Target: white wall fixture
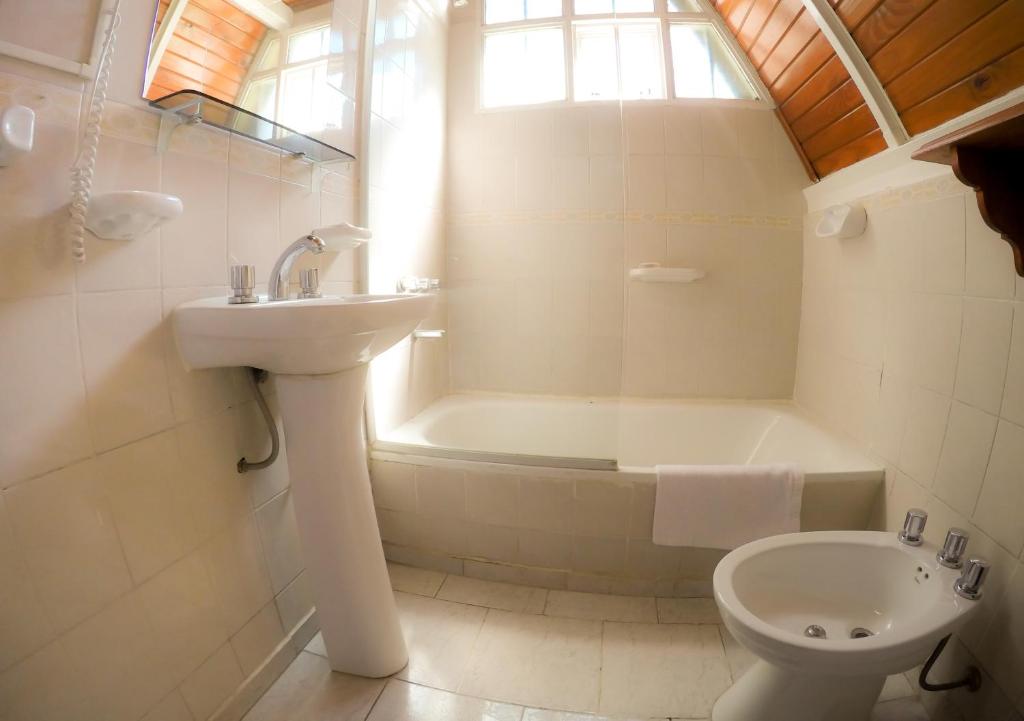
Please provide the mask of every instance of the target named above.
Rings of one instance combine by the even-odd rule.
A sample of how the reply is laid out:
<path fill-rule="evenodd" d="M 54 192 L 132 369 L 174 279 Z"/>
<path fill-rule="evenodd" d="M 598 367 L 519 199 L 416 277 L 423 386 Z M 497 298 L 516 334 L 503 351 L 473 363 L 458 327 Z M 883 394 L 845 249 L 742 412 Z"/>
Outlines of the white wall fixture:
<path fill-rule="evenodd" d="M 629 274 L 630 279 L 642 282 L 655 283 L 690 283 L 703 279 L 706 275 L 705 271 L 701 269 L 684 267 L 662 267 L 658 262 L 647 262 L 639 264 L 639 267 L 630 269 Z"/>
<path fill-rule="evenodd" d="M 34 139 L 34 132 L 35 114 L 30 108 L 19 105 L 12 105 L 0 111 L 0 167 L 9 166 L 15 158 L 32 150 Z"/>
<path fill-rule="evenodd" d="M 867 215 L 863 206 L 856 204 L 842 204 L 829 207 L 825 211 L 816 228 L 816 235 L 820 238 L 826 238 L 837 237 L 841 239 L 848 239 L 857 237 L 864 233 L 867 222 Z"/>
<path fill-rule="evenodd" d="M 99 238 L 111 240 L 133 240 L 151 231 L 162 224 L 179 216 L 183 211 L 183 203 L 177 196 L 145 191 L 117 191 L 103 194 L 91 199 L 85 220 L 86 228 Z"/>

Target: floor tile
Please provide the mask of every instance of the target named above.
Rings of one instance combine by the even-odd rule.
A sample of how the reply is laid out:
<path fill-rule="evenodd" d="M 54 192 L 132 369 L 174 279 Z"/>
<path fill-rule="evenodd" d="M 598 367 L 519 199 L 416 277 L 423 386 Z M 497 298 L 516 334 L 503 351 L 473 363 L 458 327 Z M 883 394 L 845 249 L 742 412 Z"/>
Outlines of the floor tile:
<path fill-rule="evenodd" d="M 756 656 L 741 645 L 734 639 L 730 633 L 724 626 L 719 626 L 720 631 L 730 671 L 734 682 L 739 679 L 748 668 L 757 660 Z"/>
<path fill-rule="evenodd" d="M 369 679 L 332 671 L 326 658 L 303 651 L 243 719 L 246 721 L 363 721 L 383 688 L 386 681 L 380 679 Z"/>
<path fill-rule="evenodd" d="M 388 569 L 393 590 L 419 595 L 432 597 L 436 595 L 445 578 L 445 574 L 437 571 L 398 564 L 388 563 Z"/>
<path fill-rule="evenodd" d="M 523 721 L 649 721 L 646 719 L 641 719 L 638 717 L 610 717 L 559 711 L 554 711 L 543 709 L 526 709 L 525 713 L 523 717 Z"/>
<path fill-rule="evenodd" d="M 469 695 L 549 709 L 586 712 L 597 710 L 601 661 L 601 623 L 593 621 L 547 617 L 491 610 L 488 614 L 467 672 L 459 691 Z"/>
<path fill-rule="evenodd" d="M 712 625 L 605 623 L 602 653 L 600 712 L 608 714 L 634 714 L 653 717 L 679 716 L 692 718 L 708 715 L 715 700 L 731 683 L 730 673 L 718 628 Z"/>
<path fill-rule="evenodd" d="M 929 721 L 929 715 L 919 701 L 915 698 L 909 698 L 890 701 L 876 705 L 870 717 L 870 721 Z"/>
<path fill-rule="evenodd" d="M 487 611 L 483 608 L 401 593 L 395 593 L 396 600 L 409 654 L 409 664 L 397 674 L 398 678 L 450 691 L 456 691 L 466 669 Z"/>
<path fill-rule="evenodd" d="M 441 599 L 462 603 L 508 611 L 538 614 L 543 612 L 548 591 L 544 589 L 496 582 L 461 576 L 449 575 L 436 596 Z"/>
<path fill-rule="evenodd" d="M 544 611 L 546 615 L 572 618 L 626 622 L 657 622 L 657 611 L 654 597 L 623 596 L 567 591 L 549 591 L 547 606 Z"/>
<path fill-rule="evenodd" d="M 896 674 L 888 677 L 883 688 L 879 698 L 879 703 L 899 699 L 915 696 L 915 691 L 905 677 L 901 674 Z"/>
<path fill-rule="evenodd" d="M 714 599 L 706 598 L 657 598 L 658 621 L 662 623 L 712 624 L 721 624 L 721 618 Z"/>
<path fill-rule="evenodd" d="M 523 713 L 522 707 L 465 696 L 400 681 L 392 680 L 387 685 L 367 721 L 520 721 Z"/>

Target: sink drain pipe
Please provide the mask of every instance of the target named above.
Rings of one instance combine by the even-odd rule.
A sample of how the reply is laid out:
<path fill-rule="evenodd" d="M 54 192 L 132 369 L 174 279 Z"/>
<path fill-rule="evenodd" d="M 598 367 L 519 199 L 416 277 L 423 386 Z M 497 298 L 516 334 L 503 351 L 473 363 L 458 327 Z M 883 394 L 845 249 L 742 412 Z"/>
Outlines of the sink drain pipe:
<path fill-rule="evenodd" d="M 244 456 L 237 463 L 237 473 L 245 473 L 249 471 L 262 469 L 268 467 L 277 459 L 280 448 L 280 442 L 278 429 L 267 403 L 258 384 L 265 381 L 269 374 L 264 370 L 250 367 L 246 369 L 249 382 L 271 438 L 272 447 L 269 455 L 266 459 L 256 462 L 248 462 Z"/>
<path fill-rule="evenodd" d="M 980 689 L 982 682 L 981 674 L 975 666 L 968 666 L 965 677 L 956 681 L 935 684 L 928 682 L 927 677 L 931 669 L 944 649 L 952 635 L 948 635 L 939 642 L 929 658 L 922 668 L 918 681 L 921 688 L 927 691 L 944 691 L 962 687 L 967 687 L 970 692 L 975 692 Z"/>

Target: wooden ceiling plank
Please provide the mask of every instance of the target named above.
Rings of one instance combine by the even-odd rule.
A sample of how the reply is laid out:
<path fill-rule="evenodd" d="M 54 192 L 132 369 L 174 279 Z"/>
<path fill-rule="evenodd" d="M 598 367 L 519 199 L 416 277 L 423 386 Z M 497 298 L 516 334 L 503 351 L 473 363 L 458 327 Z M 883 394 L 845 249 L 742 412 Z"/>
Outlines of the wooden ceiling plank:
<path fill-rule="evenodd" d="M 852 32 L 856 27 L 878 7 L 882 0 L 842 0 L 835 8 L 836 12 L 843 21 L 844 25 Z"/>
<path fill-rule="evenodd" d="M 1024 0 L 1008 0 L 888 84 L 886 88 L 895 106 L 902 111 L 918 104 L 976 72 L 1024 44 Z"/>
<path fill-rule="evenodd" d="M 778 108 L 773 111 L 803 166 L 805 171 L 812 182 L 816 182 L 820 179 L 812 164 L 808 158 L 801 144 L 793 133 L 789 124 Z"/>
<path fill-rule="evenodd" d="M 870 58 L 870 62 L 881 82 L 885 84 L 941 46 L 1005 0 L 972 0 L 968 3 L 961 0 L 938 0 Z"/>
<path fill-rule="evenodd" d="M 203 47 L 176 35 L 169 46 L 167 51 L 213 70 L 219 74 L 236 81 L 243 80 L 248 71 L 246 67 L 221 57 Z"/>
<path fill-rule="evenodd" d="M 822 33 L 826 36 L 863 96 L 877 123 L 888 145 L 892 147 L 905 143 L 909 138 L 896 109 L 848 30 L 827 0 L 803 0 L 806 7 L 818 23 Z"/>
<path fill-rule="evenodd" d="M 886 0 L 852 32 L 853 37 L 864 56 L 869 59 L 902 30 L 934 3 L 934 0 Z"/>
<path fill-rule="evenodd" d="M 764 27 L 748 53 L 751 60 L 755 67 L 760 67 L 768 56 L 792 26 L 803 8 L 801 0 L 782 0 L 777 6 L 766 22 Z"/>
<path fill-rule="evenodd" d="M 266 23 L 229 0 L 192 0 L 196 5 L 206 11 L 212 16 L 230 24 L 236 28 L 250 35 L 259 36 L 265 29 Z"/>
<path fill-rule="evenodd" d="M 855 109 L 802 143 L 806 153 L 813 163 L 830 153 L 877 129 L 877 124 L 866 104 L 862 104 Z"/>
<path fill-rule="evenodd" d="M 750 10 L 746 18 L 736 34 L 736 39 L 744 50 L 749 51 L 764 27 L 769 17 L 781 0 L 754 0 Z"/>
<path fill-rule="evenodd" d="M 773 95 L 780 104 L 789 100 L 793 95 L 797 91 L 835 55 L 826 38 L 818 32 L 805 47 L 771 85 Z"/>
<path fill-rule="evenodd" d="M 864 102 L 862 96 L 851 78 L 792 123 L 793 132 L 801 141 L 805 140 L 853 110 Z"/>
<path fill-rule="evenodd" d="M 929 130 L 1024 85 L 1024 47 L 1021 47 L 951 87 L 904 112 L 903 119 L 909 131 L 915 134 Z"/>
<path fill-rule="evenodd" d="M 767 85 L 771 86 L 781 74 L 799 55 L 818 32 L 817 25 L 807 12 L 802 9 L 796 20 L 758 70 Z"/>
<path fill-rule="evenodd" d="M 721 13 L 721 15 L 728 26 L 732 31 L 734 35 L 738 33 L 740 28 L 745 21 L 748 14 L 753 5 L 754 0 L 739 0 L 729 8 Z"/>
<path fill-rule="evenodd" d="M 824 176 L 854 164 L 859 161 L 872 156 L 886 149 L 886 142 L 880 129 L 874 131 L 827 155 L 813 162 L 814 167 L 819 175 Z"/>
<path fill-rule="evenodd" d="M 837 88 L 851 79 L 841 61 L 833 54 L 831 58 L 802 85 L 798 89 L 781 107 L 783 114 L 792 122 L 799 118 Z"/>
<path fill-rule="evenodd" d="M 144 78 L 143 97 L 147 96 L 156 73 L 170 44 L 176 33 L 182 16 L 187 7 L 189 0 L 170 0 L 165 13 L 154 35 L 150 48 L 146 72 Z"/>

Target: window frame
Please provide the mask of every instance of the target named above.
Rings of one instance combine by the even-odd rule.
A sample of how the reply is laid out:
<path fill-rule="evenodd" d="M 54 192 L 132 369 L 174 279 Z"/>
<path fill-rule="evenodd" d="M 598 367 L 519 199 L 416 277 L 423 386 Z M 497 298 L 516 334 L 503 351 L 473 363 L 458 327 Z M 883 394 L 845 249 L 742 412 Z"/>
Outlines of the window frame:
<path fill-rule="evenodd" d="M 486 24 L 485 0 L 479 0 L 475 5 L 476 22 L 475 73 L 476 109 L 478 113 L 486 113 L 562 107 L 584 107 L 621 104 L 723 106 L 753 108 L 767 110 L 775 109 L 776 105 L 767 88 L 732 34 L 707 0 L 696 0 L 701 12 L 669 12 L 667 0 L 654 0 L 654 12 L 640 13 L 574 14 L 574 0 L 562 0 L 562 16 Z M 575 46 L 574 25 L 586 23 L 613 23 L 631 20 L 657 21 L 660 28 L 664 91 L 664 98 L 648 98 L 597 100 L 575 100 L 574 66 Z M 496 106 L 490 107 L 483 105 L 483 61 L 486 35 L 507 31 L 536 29 L 561 27 L 563 35 L 565 99 L 529 104 Z M 674 71 L 671 48 L 670 25 L 681 23 L 706 24 L 717 32 L 734 63 L 755 94 L 754 99 L 676 97 Z"/>

